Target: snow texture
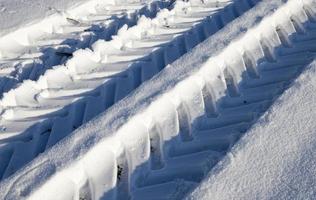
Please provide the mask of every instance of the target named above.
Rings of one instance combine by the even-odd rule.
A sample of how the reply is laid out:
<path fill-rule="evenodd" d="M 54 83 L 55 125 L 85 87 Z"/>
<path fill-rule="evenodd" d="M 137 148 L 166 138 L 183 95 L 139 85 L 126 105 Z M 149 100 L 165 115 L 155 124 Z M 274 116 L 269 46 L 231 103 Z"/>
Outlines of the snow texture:
<path fill-rule="evenodd" d="M 0 36 L 8 33 L 18 29 L 27 25 L 35 23 L 44 18 L 53 14 L 58 10 L 64 11 L 70 8 L 75 7 L 84 2 L 88 2 L 85 0 L 26 0 L 0 0 Z M 10 20 L 4 20 L 8 18 Z"/>
<path fill-rule="evenodd" d="M 315 199 L 316 195 L 316 125 L 315 121 L 316 93 L 316 62 L 313 62 L 278 100 L 274 104 L 244 137 L 235 145 L 230 153 L 211 171 L 206 179 L 202 183 L 187 199 L 196 200 L 208 199 L 221 200 L 227 200 L 234 199 L 238 200 L 263 199 L 299 199 L 310 200 Z"/>
<path fill-rule="evenodd" d="M 181 81 L 200 68 L 205 61 L 205 57 L 213 56 L 234 39 L 241 36 L 248 29 L 258 24 L 262 17 L 271 13 L 283 3 L 282 1 L 265 1 L 245 15 L 235 21 L 216 35 L 197 47 L 195 50 L 174 63 L 163 71 L 160 75 L 151 80 L 141 87 L 132 95 L 115 105 L 109 110 L 101 115 L 99 117 L 73 133 L 70 137 L 55 146 L 49 151 L 35 160 L 29 165 L 8 180 L 4 181 L 0 188 L 1 194 L 8 194 L 7 198 L 12 199 L 18 195 L 27 195 L 53 174 L 72 164 L 76 160 L 97 144 L 103 138 L 109 137 L 119 129 L 129 118 L 145 109 L 149 103 Z M 132 143 L 138 137 L 136 130 L 133 141 L 130 136 L 125 135 L 124 141 Z M 129 148 L 134 151 L 142 151 L 131 147 Z M 119 145 L 112 150 L 120 150 Z M 103 152 L 96 147 L 95 152 Z M 108 155 L 109 160 L 112 155 Z M 70 172 L 65 174 L 72 174 L 71 170 Z M 111 146 L 116 145 L 114 142 Z M 62 182 L 67 185 L 69 183 Z"/>
<path fill-rule="evenodd" d="M 239 18 L 184 56 L 167 67 L 157 76 L 142 85 L 133 93 L 50 149 L 0 185 L 0 193 L 7 199 L 28 198 L 33 200 L 80 199 L 179 199 L 199 182 L 228 150 L 227 156 L 211 171 L 208 177 L 188 198 L 197 199 L 313 199 L 315 195 L 315 163 L 313 153 L 315 147 L 313 113 L 316 84 L 316 60 L 311 64 L 294 84 L 288 84 L 316 57 L 309 51 L 315 51 L 314 41 L 315 35 L 315 1 L 311 0 L 298 1 L 293 0 L 283 5 L 284 1 L 264 1 L 249 12 Z M 87 64 L 91 66 L 95 60 L 107 60 L 107 55 L 99 53 L 94 58 L 89 50 L 79 50 L 74 54 L 79 64 Z M 33 104 L 34 99 L 16 98 L 8 93 L 2 102 L 4 107 L 9 108 L 18 104 L 19 99 L 23 105 Z M 128 31 L 134 31 L 132 35 L 136 38 L 143 37 L 137 29 L 123 29 L 119 31 L 120 39 L 125 42 L 116 42 L 112 45 L 130 44 Z M 28 89 L 34 82 L 25 82 L 17 89 L 23 94 L 35 92 Z M 249 132 L 247 130 L 274 101 L 274 105 Z M 140 27 L 152 27 L 144 17 Z M 60 84 L 67 79 L 53 74 L 54 79 L 60 79 Z M 246 135 L 231 149 L 236 140 L 247 131 Z M 102 42 L 92 48 L 102 50 Z M 48 88 L 47 80 L 38 80 L 46 84 L 39 84 Z M 291 87 L 279 98 L 280 94 L 289 86 Z M 74 71 L 83 69 L 78 67 Z"/>
<path fill-rule="evenodd" d="M 242 0 L 244 7 L 236 2 L 232 5 L 230 1 L 215 4 L 211 2 L 202 6 L 200 1 L 191 4 L 180 1 L 174 5 L 167 3 L 161 5 L 170 5 L 174 9 L 151 9 L 158 12 L 156 17 L 152 19 L 144 17 L 139 18 L 137 25 L 131 27 L 123 26 L 110 41 L 99 40 L 92 45 L 92 49 L 80 49 L 74 52 L 72 57 L 63 65 L 56 66 L 49 70 L 37 81 L 27 80 L 4 95 L 1 102 L 3 111 L 1 120 L 2 132 L 0 138 L 6 141 L 3 146 L 1 153 L 5 159 L 1 168 L 4 173 L 4 178 L 9 176 L 22 165 L 60 140 L 82 124 L 86 122 L 125 96 L 131 91 L 160 71 L 168 64 L 172 62 L 201 42 L 207 37 L 221 28 L 215 25 L 213 18 L 223 18 L 222 24 L 227 23 L 233 19 L 232 13 L 235 6 L 241 14 L 254 5 L 245 5 L 246 0 Z M 20 151 L 24 156 L 21 160 Z M 205 34 L 201 33 L 205 29 Z M 25 149 L 30 149 L 26 153 Z"/>

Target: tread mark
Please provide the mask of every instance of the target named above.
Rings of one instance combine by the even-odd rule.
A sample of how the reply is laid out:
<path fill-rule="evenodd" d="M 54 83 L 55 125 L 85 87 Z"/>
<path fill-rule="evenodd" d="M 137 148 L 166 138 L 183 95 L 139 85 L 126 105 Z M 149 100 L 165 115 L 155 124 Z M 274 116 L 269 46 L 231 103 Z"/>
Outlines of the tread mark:
<path fill-rule="evenodd" d="M 266 60 L 271 63 L 276 62 L 276 60 L 274 50 L 269 44 L 270 43 L 266 40 L 268 39 L 262 38 L 260 41 L 260 45 L 261 47 Z"/>
<path fill-rule="evenodd" d="M 253 58 L 252 57 L 250 52 L 249 51 L 245 51 L 243 54 L 243 61 L 246 68 L 246 70 L 250 78 L 254 78 L 256 79 L 260 78 L 259 74 L 256 67 L 256 63 L 255 63 Z"/>
<path fill-rule="evenodd" d="M 181 103 L 177 108 L 177 113 L 179 126 L 179 130 L 180 136 L 183 141 L 190 141 L 193 139 L 191 129 L 191 122 L 189 114 L 187 107 L 184 103 Z"/>
<path fill-rule="evenodd" d="M 151 169 L 155 170 L 160 169 L 164 167 L 163 159 L 162 146 L 161 132 L 160 128 L 158 124 L 155 124 L 150 130 L 150 141 L 151 147 L 150 145 L 151 159 Z"/>
<path fill-rule="evenodd" d="M 240 96 L 238 88 L 236 83 L 232 74 L 228 68 L 229 67 L 226 67 L 223 73 L 224 73 L 225 83 L 227 87 L 227 91 L 230 97 L 236 97 Z"/>
<path fill-rule="evenodd" d="M 211 118 L 213 117 L 217 117 L 218 115 L 216 107 L 214 100 L 214 96 L 211 87 L 206 84 L 205 84 L 202 89 L 202 93 L 203 97 L 204 107 L 207 117 Z"/>
<path fill-rule="evenodd" d="M 292 45 L 288 37 L 283 28 L 280 25 L 276 27 L 276 31 L 278 36 L 280 40 L 282 45 L 285 47 L 289 48 L 293 46 Z"/>

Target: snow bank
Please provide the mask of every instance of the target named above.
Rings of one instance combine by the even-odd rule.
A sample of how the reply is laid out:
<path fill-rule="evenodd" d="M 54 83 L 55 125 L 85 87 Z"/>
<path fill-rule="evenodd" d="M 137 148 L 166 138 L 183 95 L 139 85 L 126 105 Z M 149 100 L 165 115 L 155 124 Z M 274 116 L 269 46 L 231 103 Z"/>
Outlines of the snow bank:
<path fill-rule="evenodd" d="M 216 200 L 233 199 L 237 200 L 258 199 L 315 199 L 316 193 L 316 125 L 315 121 L 316 115 L 315 111 L 316 103 L 316 62 L 313 62 L 291 87 L 275 103 L 249 132 L 239 141 L 228 155 L 211 171 L 209 175 L 204 181 L 187 199 L 212 199 Z"/>

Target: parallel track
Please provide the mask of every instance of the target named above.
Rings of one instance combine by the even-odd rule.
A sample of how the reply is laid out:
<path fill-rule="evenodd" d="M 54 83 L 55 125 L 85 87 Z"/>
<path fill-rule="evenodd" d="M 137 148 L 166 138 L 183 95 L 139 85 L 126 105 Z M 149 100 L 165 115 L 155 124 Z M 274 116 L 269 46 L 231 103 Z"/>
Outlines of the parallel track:
<path fill-rule="evenodd" d="M 249 31 L 242 37 L 224 49 L 222 53 L 215 57 L 211 57 L 199 70 L 154 101 L 145 110 L 131 118 L 115 133 L 94 146 L 89 152 L 72 165 L 56 174 L 34 193 L 31 199 L 42 199 L 47 192 L 60 191 L 65 188 L 69 192 L 59 193 L 59 199 L 129 199 L 180 199 L 200 182 L 209 171 L 227 152 L 230 148 L 257 120 L 310 62 L 314 60 L 316 48 L 316 10 L 311 1 L 291 1 L 272 15 L 267 17 L 258 26 Z"/>
<path fill-rule="evenodd" d="M 234 2 L 225 0 L 218 3 L 204 3 L 199 1 L 192 4 L 180 2 L 176 3 L 171 10 L 161 10 L 153 20 L 141 18 L 137 25 L 126 30 L 123 28 L 118 31 L 118 35 L 109 41 L 98 41 L 92 45 L 92 50 L 87 49 L 74 51 L 72 58 L 67 61 L 65 65 L 57 66 L 47 72 L 37 81 L 26 81 L 16 88 L 5 94 L 1 101 L 2 111 L 0 124 L 2 131 L 0 135 L 0 152 L 1 158 L 0 173 L 4 179 L 9 176 L 22 166 L 69 134 L 80 126 L 124 97 L 136 88 L 143 82 L 147 80 L 211 35 L 252 7 L 256 4 L 256 0 L 238 0 Z M 117 48 L 120 44 L 124 45 Z"/>

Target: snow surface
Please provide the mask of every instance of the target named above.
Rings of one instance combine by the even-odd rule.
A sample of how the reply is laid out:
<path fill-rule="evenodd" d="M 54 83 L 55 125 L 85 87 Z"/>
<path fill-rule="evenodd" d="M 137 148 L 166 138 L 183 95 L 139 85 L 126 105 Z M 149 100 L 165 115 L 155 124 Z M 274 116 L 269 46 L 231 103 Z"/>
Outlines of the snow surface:
<path fill-rule="evenodd" d="M 64 11 L 71 8 L 79 5 L 83 2 L 87 2 L 87 0 L 0 0 L 0 36 L 8 33 L 18 29 L 24 26 L 35 23 L 44 18 L 57 12 L 57 10 Z"/>
<path fill-rule="evenodd" d="M 4 194 L 8 192 L 10 197 L 31 191 L 41 183 L 57 171 L 68 165 L 82 155 L 99 142 L 101 138 L 105 138 L 109 136 L 125 123 L 127 119 L 144 109 L 154 99 L 162 93 L 168 90 L 180 81 L 188 77 L 191 73 L 199 68 L 205 61 L 205 57 L 213 55 L 219 52 L 225 46 L 237 37 L 241 36 L 247 29 L 258 24 L 263 16 L 267 15 L 284 3 L 281 1 L 264 1 L 262 4 L 239 19 L 212 38 L 208 40 L 203 44 L 198 46 L 195 50 L 173 64 L 157 77 L 150 81 L 131 96 L 115 105 L 105 113 L 100 116 L 92 122 L 87 124 L 61 143 L 57 145 L 44 155 L 40 157 L 8 180 L 4 182 L 0 189 Z M 174 79 L 175 75 L 177 75 L 177 79 Z M 13 183 L 16 187 L 12 187 Z M 196 65 L 196 68 L 191 67 Z"/>
<path fill-rule="evenodd" d="M 225 13 L 221 13 L 220 7 L 231 3 L 223 1 L 222 5 L 207 4 L 199 7 L 198 4 L 191 10 L 190 4 L 181 2 L 177 3 L 172 11 L 164 9 L 159 12 L 157 17 L 152 20 L 144 17 L 140 18 L 137 25 L 127 29 L 126 25 L 118 31 L 120 33 L 111 40 L 107 42 L 102 40 L 97 41 L 93 46 L 93 52 L 88 49 L 81 49 L 75 52 L 72 58 L 64 66 L 56 66 L 52 69 L 47 71 L 38 82 L 26 81 L 15 89 L 5 95 L 2 108 L 15 107 L 22 112 L 16 115 L 16 121 L 10 119 L 8 123 L 13 125 L 14 130 L 28 128 L 29 124 L 40 121 L 53 111 L 71 103 L 72 107 L 66 118 L 56 118 L 54 113 L 51 118 L 54 123 L 51 128 L 44 123 L 35 127 L 37 130 L 28 129 L 27 133 L 32 135 L 40 140 L 33 139 L 29 142 L 17 145 L 9 142 L 6 137 L 11 130 L 5 123 L 1 124 L 5 128 L 0 136 L 14 147 L 14 154 L 9 161 L 4 177 L 6 177 L 21 165 L 21 152 L 25 161 L 31 160 L 40 150 L 36 149 L 38 144 L 47 148 L 54 144 L 65 135 L 73 131 L 73 127 L 79 127 L 76 120 L 72 125 L 73 118 L 80 120 L 82 116 L 84 122 L 95 116 L 99 111 L 103 111 L 102 102 L 113 99 L 116 102 L 118 98 L 126 95 L 126 91 L 138 86 L 134 86 L 134 76 L 137 82 L 145 81 L 159 71 L 161 65 L 163 67 L 177 58 L 185 52 L 190 50 L 197 43 L 202 41 L 193 41 L 191 35 L 187 34 L 187 29 L 194 31 L 194 27 L 200 24 L 209 25 L 200 20 L 207 16 L 215 14 L 218 12 L 225 16 Z M 133 63 L 137 57 L 150 56 L 154 61 L 158 50 L 167 52 L 166 61 L 153 64 L 142 62 L 135 67 L 140 67 L 144 69 L 142 76 L 134 75 L 133 68 L 129 71 L 127 76 L 118 77 L 118 73 L 125 68 L 129 68 L 129 63 Z M 106 85 L 110 79 L 114 80 L 118 85 L 113 93 L 110 93 L 103 96 L 102 92 L 107 91 L 106 88 L 99 90 L 101 91 L 97 98 L 92 99 L 90 94 L 85 93 L 94 89 L 101 84 Z M 171 49 L 162 49 L 168 46 L 167 44 L 173 42 L 175 48 L 178 44 L 174 40 L 174 33 L 187 39 L 189 44 L 182 54 L 177 54 Z M 81 96 L 88 96 L 86 106 L 85 112 L 81 113 L 79 107 L 82 102 L 71 102 L 76 99 Z M 49 130 L 49 139 L 46 146 L 45 139 L 41 140 L 43 131 Z M 163 24 L 170 20 L 172 28 L 166 29 Z M 121 46 L 128 46 L 131 44 L 136 45 L 135 49 L 132 47 L 127 48 Z M 22 137 L 31 138 L 26 133 Z M 28 106 L 19 106 L 25 102 Z M 109 77 L 108 75 L 116 74 L 117 76 Z M 207 29 L 213 31 L 213 26 Z M 6 151 L 6 156 L 1 157 L 10 157 Z M 14 96 L 16 90 L 19 94 Z M 28 153 L 23 149 L 29 149 Z M 204 11 L 199 14 L 200 9 Z M 36 104 L 29 106 L 32 102 Z M 169 20 L 162 20 L 167 17 Z M 147 48 L 142 48 L 144 44 Z M 20 104 L 17 107 L 15 103 Z M 6 166 L 5 160 L 3 165 Z M 181 26 L 178 30 L 177 26 Z M 114 65 L 117 63 L 122 65 Z"/>
<path fill-rule="evenodd" d="M 293 84 L 274 104 L 244 137 L 235 145 L 230 153 L 210 172 L 208 176 L 203 182 L 188 198 L 193 200 L 210 199 L 218 200 L 231 199 L 249 200 L 256 199 L 298 199 L 311 200 L 316 198 L 316 125 L 315 121 L 316 115 L 315 109 L 316 105 L 316 62 L 313 62 L 300 76 Z"/>
<path fill-rule="evenodd" d="M 266 17 L 283 3 L 283 1 L 265 1 L 257 7 L 196 48 L 190 53 L 166 68 L 164 72 L 142 86 L 132 95 L 115 105 L 108 111 L 78 130 L 65 140 L 58 144 L 6 181 L 0 187 L 0 194 L 4 194 L 6 199 L 14 199 L 26 197 L 35 190 L 30 199 L 74 199 L 87 198 L 98 199 L 118 184 L 118 199 L 125 197 L 129 189 L 124 182 L 119 182 L 118 174 L 119 166 L 129 170 L 127 176 L 123 175 L 122 180 L 130 180 L 133 185 L 133 174 L 139 166 L 149 159 L 152 142 L 148 132 L 155 132 L 147 126 L 169 117 L 177 120 L 165 125 L 162 132 L 166 141 L 171 140 L 177 134 L 189 143 L 191 131 L 190 118 L 196 119 L 204 110 L 200 87 L 207 80 L 215 85 L 226 75 L 222 73 L 223 68 L 229 67 L 221 63 L 205 62 L 210 56 L 215 57 L 215 61 L 238 60 L 237 52 L 231 51 L 233 55 L 229 55 L 231 49 L 247 50 L 247 46 L 259 47 L 257 38 L 251 37 L 251 33 L 261 33 L 266 29 L 275 31 L 278 24 L 284 22 L 290 22 L 288 14 L 294 10 L 280 9 L 274 18 Z M 315 163 L 313 153 L 315 149 L 313 114 L 316 84 L 315 76 L 316 66 L 316 61 L 303 74 L 233 149 L 228 155 L 210 174 L 203 184 L 191 194 L 190 199 L 312 199 L 315 195 Z M 195 154 L 185 160 L 176 159 L 172 162 L 183 164 L 188 162 L 194 164 L 198 159 Z M 247 29 L 253 28 L 261 21 L 262 17 L 268 18 L 263 26 L 259 25 L 242 37 Z M 275 46 L 284 45 L 284 42 L 273 42 Z M 283 29 L 290 32 L 294 29 L 289 26 Z M 225 83 L 238 78 L 239 73 Z M 186 111 L 185 105 L 189 105 L 190 113 Z M 161 180 L 164 174 L 157 172 Z M 251 54 L 260 57 L 257 51 Z M 218 92 L 224 88 L 215 88 Z M 239 40 L 228 45 L 237 38 Z M 235 69 L 238 73 L 243 70 Z M 257 76 L 254 69 L 253 75 Z"/>

